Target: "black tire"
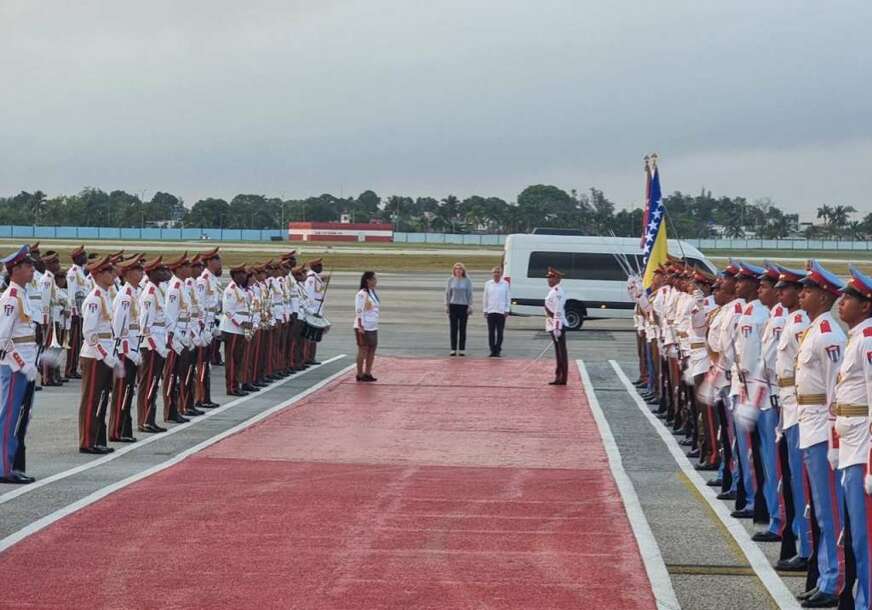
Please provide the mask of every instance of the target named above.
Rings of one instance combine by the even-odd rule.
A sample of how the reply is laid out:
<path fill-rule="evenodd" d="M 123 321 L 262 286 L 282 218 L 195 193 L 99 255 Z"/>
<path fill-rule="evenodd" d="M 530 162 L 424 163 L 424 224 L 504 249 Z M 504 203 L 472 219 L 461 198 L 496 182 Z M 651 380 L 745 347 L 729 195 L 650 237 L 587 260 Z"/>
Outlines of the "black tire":
<path fill-rule="evenodd" d="M 565 305 L 565 313 L 568 330 L 576 331 L 581 329 L 583 325 L 585 317 L 585 309 L 583 305 L 576 302 Z"/>

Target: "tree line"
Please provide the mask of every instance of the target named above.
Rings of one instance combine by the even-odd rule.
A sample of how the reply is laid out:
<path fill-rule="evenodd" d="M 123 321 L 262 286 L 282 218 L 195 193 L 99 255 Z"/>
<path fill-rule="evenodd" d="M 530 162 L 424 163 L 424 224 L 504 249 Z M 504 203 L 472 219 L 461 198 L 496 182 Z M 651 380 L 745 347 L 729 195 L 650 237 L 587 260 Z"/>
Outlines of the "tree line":
<path fill-rule="evenodd" d="M 450 194 L 442 199 L 394 195 L 384 198 L 368 189 L 356 197 L 338 197 L 328 194 L 302 199 L 285 199 L 255 194 L 238 194 L 229 201 L 219 198 L 203 198 L 189 207 L 178 195 L 157 191 L 150 199 L 118 189 L 110 192 L 88 187 L 78 193 L 48 198 L 42 191 L 20 193 L 10 197 L 0 197 L 0 225 L 38 225 L 132 227 L 169 226 L 240 229 L 280 229 L 295 221 L 337 221 L 346 214 L 352 222 L 381 222 L 393 224 L 397 232 L 502 233 L 530 232 L 535 227 L 574 228 L 586 234 L 628 236 L 641 235 L 642 208 L 619 209 L 602 191 L 591 187 L 587 192 L 567 191 L 552 185 L 530 185 L 511 203 L 500 198 L 475 195 L 462 199 Z M 664 197 L 672 232 L 686 238 L 753 237 L 772 239 L 801 235 L 810 238 L 872 239 L 872 212 L 859 219 L 855 207 L 841 204 L 825 204 L 817 209 L 818 222 L 800 228 L 798 215 L 786 213 L 768 198 L 750 202 L 744 197 L 716 197 L 704 189 L 697 196 L 676 192 Z"/>

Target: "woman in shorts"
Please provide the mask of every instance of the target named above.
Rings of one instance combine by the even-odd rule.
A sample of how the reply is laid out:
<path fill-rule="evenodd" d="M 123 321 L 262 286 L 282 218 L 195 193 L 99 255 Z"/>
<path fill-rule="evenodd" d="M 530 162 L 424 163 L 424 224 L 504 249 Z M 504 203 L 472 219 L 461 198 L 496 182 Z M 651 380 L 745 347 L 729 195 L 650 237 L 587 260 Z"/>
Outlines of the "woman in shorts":
<path fill-rule="evenodd" d="M 360 289 L 355 298 L 355 314 L 354 327 L 358 349 L 357 360 L 357 382 L 372 382 L 377 381 L 371 373 L 378 340 L 379 299 L 375 289 L 378 282 L 374 271 L 365 271 L 362 276 L 360 282 Z"/>

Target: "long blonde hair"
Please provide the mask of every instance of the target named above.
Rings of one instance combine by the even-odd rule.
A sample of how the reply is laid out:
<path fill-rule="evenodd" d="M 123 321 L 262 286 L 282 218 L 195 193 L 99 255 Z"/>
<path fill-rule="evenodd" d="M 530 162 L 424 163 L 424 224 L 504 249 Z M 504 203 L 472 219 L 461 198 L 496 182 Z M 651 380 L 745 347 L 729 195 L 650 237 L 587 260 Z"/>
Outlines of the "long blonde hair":
<path fill-rule="evenodd" d="M 454 276 L 454 269 L 460 268 L 462 271 L 462 277 L 466 278 L 467 274 L 465 266 L 462 262 L 457 262 L 453 265 L 452 270 L 452 276 Z"/>

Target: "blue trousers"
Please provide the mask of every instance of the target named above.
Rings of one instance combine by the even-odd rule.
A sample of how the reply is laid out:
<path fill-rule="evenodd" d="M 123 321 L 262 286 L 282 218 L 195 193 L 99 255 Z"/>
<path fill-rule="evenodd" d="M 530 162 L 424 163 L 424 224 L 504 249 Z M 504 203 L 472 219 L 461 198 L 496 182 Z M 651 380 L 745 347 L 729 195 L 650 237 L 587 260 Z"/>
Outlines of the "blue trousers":
<path fill-rule="evenodd" d="M 843 495 L 841 486 L 837 481 L 837 473 L 833 471 L 827 458 L 828 446 L 827 442 L 821 442 L 803 450 L 803 456 L 816 519 L 820 534 L 817 551 L 819 576 L 817 585 L 820 591 L 836 595 L 840 594 L 844 584 L 845 574 L 845 561 L 843 551 L 838 544 L 842 528 Z"/>
<path fill-rule="evenodd" d="M 786 507 L 782 496 L 779 492 L 782 478 L 775 435 L 779 416 L 777 409 L 772 408 L 761 411 L 757 422 L 756 431 L 760 445 L 760 455 L 763 467 L 764 482 L 763 487 L 763 492 L 770 519 L 768 531 L 780 535 L 785 524 Z"/>
<path fill-rule="evenodd" d="M 733 428 L 735 436 L 736 450 L 741 471 L 742 479 L 741 484 L 743 485 L 746 501 L 744 508 L 749 510 L 753 510 L 755 502 L 756 490 L 756 481 L 754 469 L 754 465 L 751 453 L 751 433 L 743 431 L 733 420 Z"/>
<path fill-rule="evenodd" d="M 792 493 L 794 509 L 794 517 L 792 525 L 793 532 L 798 542 L 798 555 L 805 558 L 810 557 L 812 552 L 811 532 L 809 520 L 805 513 L 805 508 L 808 502 L 804 481 L 802 452 L 799 448 L 799 425 L 794 425 L 784 431 L 788 449 L 789 468 L 791 477 L 791 490 L 784 490 L 784 493 Z"/>
<path fill-rule="evenodd" d="M 872 498 L 865 493 L 864 484 L 865 464 L 858 464 L 842 469 L 842 483 L 851 536 L 851 546 L 853 551 L 856 567 L 857 588 L 855 598 L 855 609 L 867 610 L 872 602 L 872 591 L 870 591 L 870 570 L 872 566 L 869 531 L 870 519 L 872 515 Z"/>
<path fill-rule="evenodd" d="M 27 378 L 22 372 L 15 372 L 7 365 L 0 365 L 0 470 L 4 478 L 12 472 L 15 455 L 18 449 L 18 440 L 16 436 L 16 428 L 19 419 L 24 396 L 27 385 Z"/>

